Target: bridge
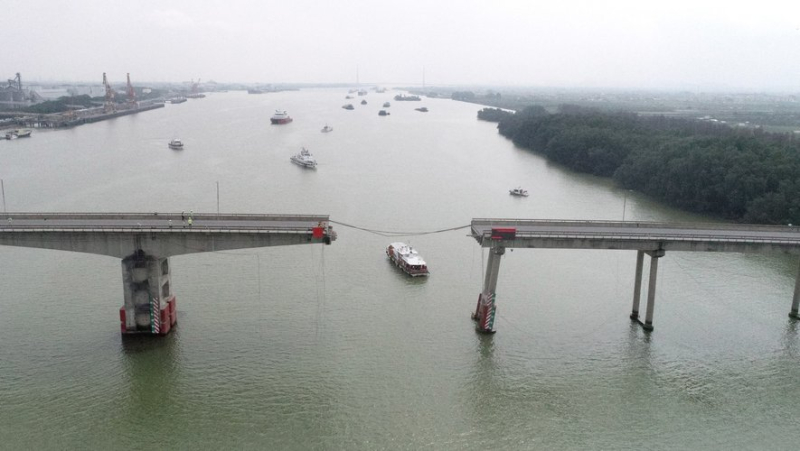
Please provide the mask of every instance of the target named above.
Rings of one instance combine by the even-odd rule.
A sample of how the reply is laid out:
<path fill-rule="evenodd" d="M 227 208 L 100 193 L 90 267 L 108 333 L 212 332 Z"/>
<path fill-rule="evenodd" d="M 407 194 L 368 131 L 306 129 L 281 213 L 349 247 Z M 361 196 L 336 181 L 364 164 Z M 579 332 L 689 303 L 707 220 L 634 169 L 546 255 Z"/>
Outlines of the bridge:
<path fill-rule="evenodd" d="M 124 303 L 120 310 L 121 333 L 148 333 L 166 335 L 176 323 L 176 299 L 170 284 L 171 266 L 168 258 L 176 255 L 260 247 L 319 243 L 330 244 L 337 236 L 329 222 L 328 215 L 280 215 L 161 213 L 4 213 L 0 222 L 0 245 L 28 247 L 106 255 L 122 259 L 122 274 Z"/>
<path fill-rule="evenodd" d="M 658 265 L 658 260 L 669 251 L 760 253 L 784 253 L 800 255 L 800 227 L 723 224 L 685 224 L 646 222 L 584 221 L 504 219 L 473 219 L 471 223 L 471 235 L 482 247 L 490 249 L 484 282 L 473 317 L 477 322 L 477 331 L 487 333 L 495 332 L 494 323 L 496 307 L 495 298 L 501 257 L 507 248 L 572 249 L 612 249 L 637 251 L 633 300 L 631 319 L 641 324 L 644 330 L 652 332 Z M 650 257 L 650 265 L 646 312 L 644 322 L 639 319 L 643 263 L 645 254 Z M 799 319 L 798 308 L 800 304 L 800 270 L 799 266 L 789 317 Z"/>

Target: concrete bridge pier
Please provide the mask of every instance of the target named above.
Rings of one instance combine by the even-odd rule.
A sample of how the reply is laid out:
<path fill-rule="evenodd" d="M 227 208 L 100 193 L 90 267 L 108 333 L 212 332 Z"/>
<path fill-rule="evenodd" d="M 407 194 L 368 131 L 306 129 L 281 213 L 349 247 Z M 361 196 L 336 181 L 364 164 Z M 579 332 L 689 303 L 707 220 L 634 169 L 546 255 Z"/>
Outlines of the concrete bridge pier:
<path fill-rule="evenodd" d="M 658 259 L 665 255 L 665 251 L 662 248 L 654 251 L 638 251 L 637 256 L 635 280 L 633 303 L 632 312 L 630 316 L 631 319 L 640 323 L 645 331 L 653 331 L 653 318 L 656 288 L 658 264 Z M 648 294 L 645 319 L 643 324 L 639 317 L 639 309 L 641 289 L 643 262 L 645 253 L 651 257 L 648 287 Z"/>
<path fill-rule="evenodd" d="M 139 250 L 122 260 L 122 271 L 124 298 L 124 305 L 120 309 L 121 332 L 125 334 L 142 333 L 149 334 L 166 335 L 176 323 L 176 301 L 170 286 L 171 272 L 169 258 L 160 258 L 156 256 L 146 254 L 143 250 Z"/>
<path fill-rule="evenodd" d="M 478 332 L 485 333 L 495 333 L 494 324 L 496 309 L 495 303 L 496 289 L 499 273 L 499 269 L 501 257 L 505 252 L 505 247 L 498 244 L 492 247 L 489 254 L 483 290 L 479 296 L 476 309 L 471 318 L 477 322 L 476 328 Z"/>
<path fill-rule="evenodd" d="M 630 318 L 635 321 L 639 321 L 639 312 L 641 289 L 642 275 L 644 255 L 644 251 L 637 251 L 637 255 L 635 275 L 635 279 L 632 310 Z"/>
<path fill-rule="evenodd" d="M 796 279 L 791 310 L 789 316 L 792 318 L 800 320 L 800 316 L 798 313 L 798 309 L 800 306 L 800 266 L 797 273 Z"/>

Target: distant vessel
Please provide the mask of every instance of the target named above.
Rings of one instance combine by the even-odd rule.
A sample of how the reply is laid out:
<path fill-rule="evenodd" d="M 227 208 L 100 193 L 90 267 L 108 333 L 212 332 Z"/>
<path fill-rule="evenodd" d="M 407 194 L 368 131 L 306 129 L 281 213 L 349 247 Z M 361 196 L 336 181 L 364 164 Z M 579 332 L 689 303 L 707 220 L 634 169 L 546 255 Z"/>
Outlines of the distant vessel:
<path fill-rule="evenodd" d="M 247 92 L 249 94 L 263 94 L 264 92 L 263 90 L 257 89 L 248 89 Z"/>
<path fill-rule="evenodd" d="M 360 89 L 362 90 L 358 90 L 357 93 L 358 96 L 362 96 L 367 95 L 368 92 L 366 90 Z"/>
<path fill-rule="evenodd" d="M 348 95 L 344 98 L 348 99 L 352 99 L 353 97 L 349 95 Z"/>
<path fill-rule="evenodd" d="M 390 102 L 386 101 L 388 102 L 384 102 L 383 107 L 386 108 L 390 107 L 391 106 Z"/>
<path fill-rule="evenodd" d="M 180 139 L 173 139 L 168 143 L 168 147 L 171 149 L 176 150 L 182 150 L 184 146 L 184 145 Z"/>
<path fill-rule="evenodd" d="M 401 242 L 395 242 L 386 247 L 386 254 L 395 265 L 399 267 L 405 272 L 413 277 L 422 276 L 428 276 L 429 272 L 426 263 L 414 248 Z"/>
<path fill-rule="evenodd" d="M 293 121 L 286 111 L 276 110 L 274 115 L 270 119 L 272 124 L 285 124 Z"/>
<path fill-rule="evenodd" d="M 300 166 L 307 168 L 315 168 L 317 164 L 316 160 L 313 156 L 307 149 L 303 147 L 300 153 L 289 158 L 294 163 Z"/>
<path fill-rule="evenodd" d="M 509 194 L 513 195 L 514 196 L 528 197 L 528 191 L 519 187 L 509 190 Z"/>
<path fill-rule="evenodd" d="M 193 99 L 205 98 L 206 96 L 205 94 L 197 93 L 191 93 L 193 94 L 188 94 L 187 93 L 186 98 Z"/>
<path fill-rule="evenodd" d="M 19 138 L 30 137 L 33 130 L 29 129 L 17 129 L 8 132 L 5 134 L 5 138 L 8 139 L 14 139 Z"/>
<path fill-rule="evenodd" d="M 321 130 L 321 132 L 326 133 L 330 132 L 334 129 L 326 124 Z"/>
<path fill-rule="evenodd" d="M 421 100 L 419 96 L 414 95 L 408 96 L 401 94 L 394 96 L 394 100 L 399 101 L 419 101 Z"/>
<path fill-rule="evenodd" d="M 427 107 L 421 107 L 419 108 L 414 109 L 417 111 L 423 112 L 427 112 L 429 111 Z"/>
<path fill-rule="evenodd" d="M 378 114 L 380 116 L 387 116 L 391 113 L 389 113 L 385 110 L 380 110 Z"/>
<path fill-rule="evenodd" d="M 182 103 L 187 101 L 187 98 L 185 97 L 180 96 L 176 97 L 169 99 L 169 103 L 173 104 L 177 104 Z"/>
<path fill-rule="evenodd" d="M 362 100 L 361 103 L 362 105 L 366 105 L 367 103 L 367 101 L 366 100 Z"/>
<path fill-rule="evenodd" d="M 353 110 L 354 108 L 355 107 L 351 104 L 347 104 L 341 107 L 348 110 Z"/>

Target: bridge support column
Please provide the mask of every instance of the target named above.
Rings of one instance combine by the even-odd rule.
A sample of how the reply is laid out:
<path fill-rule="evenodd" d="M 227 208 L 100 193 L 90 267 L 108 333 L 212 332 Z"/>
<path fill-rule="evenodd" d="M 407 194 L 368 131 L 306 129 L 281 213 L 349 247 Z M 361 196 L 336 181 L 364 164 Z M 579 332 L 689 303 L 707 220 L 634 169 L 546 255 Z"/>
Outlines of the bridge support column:
<path fill-rule="evenodd" d="M 800 306 L 800 268 L 799 266 L 795 286 L 791 310 L 789 316 L 795 319 L 800 319 L 800 315 L 798 313 L 798 309 Z"/>
<path fill-rule="evenodd" d="M 651 257 L 650 266 L 650 273 L 648 287 L 648 294 L 646 315 L 644 324 L 642 326 L 645 331 L 653 331 L 653 318 L 656 287 L 658 264 L 658 259 L 665 255 L 665 251 L 661 249 L 658 250 L 647 252 Z"/>
<path fill-rule="evenodd" d="M 636 269 L 632 311 L 630 317 L 632 320 L 639 321 L 639 310 L 641 290 L 642 275 L 644 255 L 644 251 L 637 251 Z"/>
<path fill-rule="evenodd" d="M 494 333 L 494 323 L 496 310 L 495 301 L 496 289 L 499 273 L 499 268 L 501 257 L 505 252 L 505 247 L 498 245 L 490 249 L 483 290 L 479 296 L 476 309 L 471 318 L 477 322 L 476 328 L 478 332 L 485 333 Z"/>
<path fill-rule="evenodd" d="M 122 260 L 122 269 L 124 300 L 124 304 L 120 311 L 121 330 L 122 334 L 138 333 L 166 335 L 176 323 L 176 301 L 170 286 L 171 273 L 169 258 L 160 258 L 156 256 L 148 255 L 140 250 Z"/>

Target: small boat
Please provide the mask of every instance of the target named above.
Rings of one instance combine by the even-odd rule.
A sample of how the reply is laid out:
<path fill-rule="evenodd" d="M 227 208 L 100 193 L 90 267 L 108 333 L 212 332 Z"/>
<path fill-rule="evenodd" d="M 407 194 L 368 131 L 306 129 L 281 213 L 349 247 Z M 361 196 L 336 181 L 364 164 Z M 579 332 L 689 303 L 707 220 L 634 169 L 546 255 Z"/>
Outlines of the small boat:
<path fill-rule="evenodd" d="M 357 95 L 360 96 L 368 95 L 366 94 L 369 93 L 365 90 L 361 89 L 357 91 Z"/>
<path fill-rule="evenodd" d="M 366 100 L 362 100 L 361 103 L 362 105 L 366 105 L 367 103 L 367 101 Z"/>
<path fill-rule="evenodd" d="M 411 95 L 407 96 L 402 94 L 399 94 L 394 97 L 394 100 L 399 101 L 421 101 L 420 97 L 415 95 Z"/>
<path fill-rule="evenodd" d="M 519 187 L 518 187 L 510 190 L 509 189 L 509 194 L 515 196 L 528 197 L 528 191 Z"/>
<path fill-rule="evenodd" d="M 11 139 L 30 137 L 32 133 L 32 129 L 18 129 L 9 131 L 5 134 L 5 138 L 10 140 Z"/>
<path fill-rule="evenodd" d="M 386 101 L 388 102 L 384 102 L 383 105 L 384 108 L 387 108 L 391 106 L 390 102 Z"/>
<path fill-rule="evenodd" d="M 303 147 L 300 153 L 291 157 L 290 158 L 291 162 L 303 167 L 308 168 L 315 168 L 317 164 L 316 160 L 313 156 L 307 149 Z"/>
<path fill-rule="evenodd" d="M 321 130 L 321 132 L 326 133 L 330 132 L 334 129 L 326 124 Z"/>
<path fill-rule="evenodd" d="M 286 111 L 276 110 L 274 115 L 270 118 L 271 124 L 284 124 L 292 122 L 293 120 Z"/>
<path fill-rule="evenodd" d="M 429 272 L 426 263 L 415 249 L 401 242 L 395 242 L 386 247 L 386 253 L 389 258 L 395 265 L 399 267 L 405 272 L 413 277 L 422 276 L 428 276 Z"/>
<path fill-rule="evenodd" d="M 380 116 L 387 116 L 391 113 L 389 113 L 385 110 L 380 110 L 378 114 Z"/>
<path fill-rule="evenodd" d="M 429 111 L 427 107 L 421 107 L 419 108 L 415 108 L 416 111 L 423 112 L 427 112 Z"/>
<path fill-rule="evenodd" d="M 351 104 L 347 104 L 341 107 L 344 109 L 349 110 L 354 110 L 354 106 Z"/>
<path fill-rule="evenodd" d="M 168 143 L 168 147 L 171 149 L 176 150 L 182 150 L 184 146 L 184 145 L 180 139 L 173 139 Z"/>
<path fill-rule="evenodd" d="M 185 97 L 180 96 L 176 97 L 169 99 L 169 103 L 173 104 L 177 104 L 186 102 L 187 100 L 187 98 Z"/>
<path fill-rule="evenodd" d="M 353 97 L 349 95 L 348 95 L 344 98 L 348 99 L 352 99 Z"/>

